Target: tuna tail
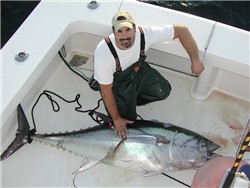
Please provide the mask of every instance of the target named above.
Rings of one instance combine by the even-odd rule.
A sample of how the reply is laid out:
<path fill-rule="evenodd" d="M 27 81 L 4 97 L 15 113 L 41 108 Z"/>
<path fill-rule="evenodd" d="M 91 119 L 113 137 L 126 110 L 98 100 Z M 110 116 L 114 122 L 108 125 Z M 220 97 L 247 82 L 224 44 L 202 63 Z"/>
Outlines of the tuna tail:
<path fill-rule="evenodd" d="M 7 158 L 19 149 L 28 142 L 29 143 L 31 143 L 30 135 L 35 133 L 36 130 L 35 129 L 31 130 L 26 117 L 22 108 L 20 104 L 17 107 L 17 111 L 18 127 L 15 139 L 13 141 L 1 155 L 0 158 L 1 162 L 2 161 Z"/>

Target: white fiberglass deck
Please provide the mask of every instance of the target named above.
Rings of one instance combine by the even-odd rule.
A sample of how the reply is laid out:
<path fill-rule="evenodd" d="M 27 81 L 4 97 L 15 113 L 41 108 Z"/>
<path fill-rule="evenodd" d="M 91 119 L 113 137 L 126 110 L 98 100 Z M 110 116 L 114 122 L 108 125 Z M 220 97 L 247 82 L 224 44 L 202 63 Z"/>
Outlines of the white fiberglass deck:
<path fill-rule="evenodd" d="M 1 152 L 5 149 L 14 138 L 17 127 L 14 110 L 20 101 L 32 128 L 31 109 L 39 95 L 45 90 L 49 90 L 68 100 L 74 100 L 77 94 L 81 95 L 79 101 L 85 110 L 96 108 L 101 93 L 91 90 L 86 82 L 67 68 L 56 53 L 65 44 L 68 61 L 76 53 L 90 58 L 84 68 L 93 69 L 93 52 L 97 44 L 103 37 L 111 32 L 110 21 L 113 15 L 118 9 L 130 11 L 135 15 L 138 25 L 155 25 L 173 23 L 185 24 L 189 27 L 196 40 L 201 57 L 205 54 L 203 62 L 206 69 L 198 79 L 190 76 L 157 67 L 162 74 L 169 80 L 172 86 L 172 92 L 166 100 L 143 106 L 138 109 L 138 114 L 145 119 L 152 119 L 170 123 L 190 129 L 212 140 L 221 146 L 217 153 L 227 156 L 234 156 L 240 141 L 240 137 L 250 116 L 249 101 L 249 32 L 244 31 L 211 21 L 175 11 L 160 8 L 133 1 L 114 1 L 101 2 L 99 9 L 88 9 L 86 1 L 55 1 L 45 0 L 39 3 L 35 10 L 1 51 L 3 58 L 0 68 L 2 72 L 1 109 L 0 117 L 2 121 L 1 128 Z M 82 161 L 81 157 L 34 141 L 26 145 L 6 160 L 1 162 L 1 187 L 72 187 L 73 172 L 78 169 Z M 143 174 L 129 171 L 114 167 L 99 164 L 77 176 L 76 185 L 80 187 L 168 187 L 186 187 L 181 184 L 162 175 L 143 177 Z M 68 104 L 56 97 L 52 96 L 60 105 L 60 112 L 53 112 L 50 101 L 43 95 L 35 109 L 34 114 L 38 133 L 45 133 L 70 131 L 97 125 L 86 113 L 75 112 L 76 103 Z M 168 43 L 155 46 L 148 57 L 153 62 L 165 66 L 165 59 L 171 58 L 171 69 L 175 66 L 180 70 L 190 73 L 190 63 L 187 59 L 187 54 L 178 41 Z M 190 186 L 195 170 L 183 171 L 168 174 Z M 28 50 L 31 54 L 26 61 L 21 63 L 15 61 L 14 56 L 23 49 Z M 102 102 L 100 108 L 96 111 L 105 112 Z M 145 12 L 150 13 L 150 18 L 145 20 Z M 243 158 L 250 158 L 247 152 Z M 87 72 L 88 77 L 93 73 Z M 207 47 L 207 53 L 203 52 Z"/>
<path fill-rule="evenodd" d="M 145 119 L 152 119 L 170 123 L 190 129 L 205 136 L 210 139 L 219 144 L 222 148 L 217 153 L 227 156 L 234 156 L 238 146 L 240 137 L 249 117 L 249 102 L 235 98 L 220 92 L 215 91 L 204 101 L 195 100 L 190 94 L 192 83 L 196 78 L 171 71 L 166 69 L 160 68 L 159 70 L 170 82 L 172 86 L 172 91 L 170 95 L 166 100 L 149 104 L 138 108 L 138 114 Z M 78 169 L 82 161 L 81 157 L 35 141 L 26 145 L 6 160 L 1 162 L 2 168 L 2 187 L 41 187 L 45 186 L 52 187 L 69 187 L 73 186 L 73 172 Z M 79 102 L 83 105 L 82 110 L 92 109 L 97 106 L 97 102 L 100 98 L 100 93 L 90 89 L 86 81 L 81 78 L 68 69 L 57 54 L 35 85 L 31 88 L 30 92 L 21 102 L 29 122 L 32 128 L 31 113 L 31 107 L 35 102 L 39 94 L 45 90 L 49 90 L 61 96 L 67 100 L 73 100 L 77 94 L 81 95 Z M 109 187 L 113 186 L 118 187 L 185 187 L 185 186 L 161 174 L 149 177 L 143 177 L 143 174 L 101 164 L 99 164 L 78 175 L 75 182 L 78 187 Z M 50 101 L 44 95 L 35 108 L 34 114 L 38 133 L 47 133 L 63 131 L 70 131 L 97 125 L 86 113 L 80 113 L 75 111 L 76 103 L 71 104 L 67 104 L 57 97 L 52 95 L 53 99 L 59 103 L 60 107 L 60 112 L 53 112 Z M 169 175 L 191 186 L 191 183 L 195 170 L 187 170 L 185 171 L 169 173 Z M 83 68 L 93 69 L 93 59 L 92 54 L 88 54 L 79 52 L 72 52 L 68 57 L 68 61 L 76 53 L 90 58 L 85 65 L 82 65 Z M 3 149 L 11 142 L 15 135 L 16 127 L 13 126 L 12 132 L 2 145 Z M 105 112 L 102 102 L 100 108 L 96 111 Z M 86 75 L 90 76 L 92 72 L 85 71 Z"/>

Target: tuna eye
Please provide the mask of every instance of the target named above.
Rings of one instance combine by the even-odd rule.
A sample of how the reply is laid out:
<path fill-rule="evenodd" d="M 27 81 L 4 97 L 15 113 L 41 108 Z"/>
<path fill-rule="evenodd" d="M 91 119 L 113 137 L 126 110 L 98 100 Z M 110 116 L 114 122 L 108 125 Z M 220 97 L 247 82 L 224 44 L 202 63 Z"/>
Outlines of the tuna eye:
<path fill-rule="evenodd" d="M 202 147 L 207 147 L 208 144 L 206 144 L 208 143 L 203 140 L 201 140 L 200 145 Z"/>

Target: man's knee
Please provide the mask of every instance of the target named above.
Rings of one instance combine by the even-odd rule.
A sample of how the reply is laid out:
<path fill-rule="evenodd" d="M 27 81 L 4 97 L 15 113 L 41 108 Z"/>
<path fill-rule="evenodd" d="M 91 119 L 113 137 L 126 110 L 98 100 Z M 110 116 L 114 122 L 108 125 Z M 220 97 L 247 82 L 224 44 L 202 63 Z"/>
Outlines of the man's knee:
<path fill-rule="evenodd" d="M 158 91 L 156 93 L 159 99 L 159 100 L 163 100 L 167 98 L 169 96 L 172 89 L 170 84 L 168 83 L 167 83 L 163 86 L 158 88 Z"/>

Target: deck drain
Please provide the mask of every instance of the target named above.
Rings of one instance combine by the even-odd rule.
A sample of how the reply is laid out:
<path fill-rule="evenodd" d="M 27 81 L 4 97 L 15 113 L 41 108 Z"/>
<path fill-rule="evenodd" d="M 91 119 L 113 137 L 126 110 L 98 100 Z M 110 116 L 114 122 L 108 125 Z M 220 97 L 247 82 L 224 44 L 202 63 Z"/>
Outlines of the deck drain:
<path fill-rule="evenodd" d="M 87 60 L 88 62 L 89 57 L 78 55 L 74 55 L 70 61 L 70 65 L 71 64 L 75 66 L 80 66 L 84 64 L 86 64 Z"/>

